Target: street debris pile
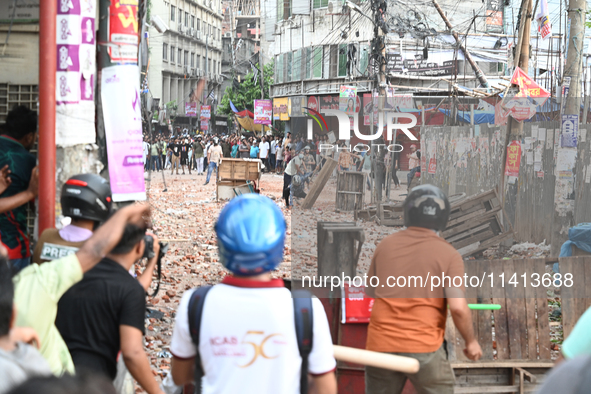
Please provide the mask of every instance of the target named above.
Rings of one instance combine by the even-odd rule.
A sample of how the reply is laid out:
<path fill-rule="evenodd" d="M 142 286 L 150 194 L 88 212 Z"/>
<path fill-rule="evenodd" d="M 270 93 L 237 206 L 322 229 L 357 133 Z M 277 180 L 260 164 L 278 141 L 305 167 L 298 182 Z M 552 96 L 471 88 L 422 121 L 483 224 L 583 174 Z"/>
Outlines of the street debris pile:
<path fill-rule="evenodd" d="M 161 287 L 155 298 L 148 298 L 148 312 L 146 322 L 145 346 L 151 362 L 153 374 L 162 379 L 170 369 L 170 356 L 169 346 L 173 328 L 175 313 L 181 298 L 185 291 L 195 287 L 219 283 L 225 276 L 227 272 L 219 262 L 214 226 L 218 215 L 226 202 L 216 202 L 215 183 L 203 187 L 205 177 L 195 175 L 173 176 L 166 175 L 167 192 L 163 192 L 164 185 L 160 174 L 152 173 L 151 182 L 147 183 L 149 194 L 149 201 L 152 206 L 153 230 L 163 242 L 169 243 L 170 247 L 163 261 Z M 281 198 L 283 182 L 282 177 L 271 175 L 263 175 L 260 186 L 262 194 L 274 199 L 284 212 L 288 227 L 284 263 L 274 273 L 274 277 L 291 278 L 291 259 L 290 242 L 291 228 L 289 211 L 285 209 Z M 155 278 L 151 288 L 156 286 Z"/>

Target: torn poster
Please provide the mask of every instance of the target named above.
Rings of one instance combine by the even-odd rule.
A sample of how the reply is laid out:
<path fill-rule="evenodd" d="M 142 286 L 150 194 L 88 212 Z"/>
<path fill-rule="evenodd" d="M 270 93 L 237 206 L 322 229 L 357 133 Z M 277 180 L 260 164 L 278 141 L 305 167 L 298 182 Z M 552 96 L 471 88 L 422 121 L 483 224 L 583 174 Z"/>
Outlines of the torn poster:
<path fill-rule="evenodd" d="M 519 170 L 521 158 L 521 142 L 514 139 L 507 148 L 507 156 L 505 168 L 505 175 L 511 177 L 519 177 Z"/>

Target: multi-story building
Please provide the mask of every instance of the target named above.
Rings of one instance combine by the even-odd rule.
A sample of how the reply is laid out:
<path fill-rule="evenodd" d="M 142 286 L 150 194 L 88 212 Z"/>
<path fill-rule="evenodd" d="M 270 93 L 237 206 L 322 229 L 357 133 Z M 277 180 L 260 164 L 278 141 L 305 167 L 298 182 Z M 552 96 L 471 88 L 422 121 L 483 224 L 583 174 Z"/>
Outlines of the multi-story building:
<path fill-rule="evenodd" d="M 223 80 L 221 75 L 222 63 L 222 28 L 223 12 L 220 0 L 152 0 L 150 12 L 152 17 L 157 16 L 168 26 L 168 30 L 160 34 L 153 25 L 150 29 L 150 42 L 149 88 L 153 98 L 160 99 L 160 107 L 165 109 L 169 103 L 165 119 L 175 116 L 175 125 L 197 125 L 198 116 L 193 118 L 187 117 L 185 111 L 186 103 L 196 102 L 198 106 L 211 104 L 212 100 L 206 98 L 212 90 L 219 103 L 221 91 L 220 87 Z M 175 106 L 177 110 L 169 110 Z"/>

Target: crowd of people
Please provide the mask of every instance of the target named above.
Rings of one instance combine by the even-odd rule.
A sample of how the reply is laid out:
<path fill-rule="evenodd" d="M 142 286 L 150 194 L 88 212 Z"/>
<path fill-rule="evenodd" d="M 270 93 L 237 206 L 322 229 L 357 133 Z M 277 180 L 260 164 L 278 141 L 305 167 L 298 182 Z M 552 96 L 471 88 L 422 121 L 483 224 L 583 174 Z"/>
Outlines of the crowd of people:
<path fill-rule="evenodd" d="M 0 394 L 53 394 L 136 393 L 131 378 L 148 394 L 180 394 L 184 385 L 193 384 L 204 393 L 337 394 L 337 384 L 330 326 L 322 303 L 307 292 L 290 293 L 282 279 L 274 279 L 272 273 L 283 260 L 287 227 L 282 211 L 271 199 L 252 192 L 236 197 L 222 209 L 215 224 L 220 262 L 228 272 L 220 284 L 186 290 L 175 314 L 170 350 L 170 372 L 161 383 L 156 380 L 144 349 L 146 297 L 162 247 L 156 234 L 151 232 L 150 205 L 140 202 L 115 209 L 108 181 L 96 174 L 79 174 L 64 183 L 60 203 L 71 223 L 61 229 L 46 229 L 41 235 L 34 249 L 26 226 L 26 206 L 37 194 L 38 176 L 34 158 L 29 152 L 36 139 L 36 113 L 21 106 L 8 114 L 0 139 Z M 455 378 L 445 350 L 444 336 L 448 310 L 465 343 L 465 357 L 477 361 L 482 354 L 462 285 L 442 289 L 439 297 L 428 297 L 425 289 L 416 289 L 418 297 L 406 298 L 401 288 L 374 287 L 371 281 L 365 293 L 375 298 L 368 329 L 366 349 L 415 358 L 421 367 L 417 373 L 411 374 L 367 366 L 365 370 L 366 394 L 401 393 L 408 378 L 419 393 L 453 394 Z M 405 228 L 384 238 L 376 247 L 368 273 L 384 282 L 393 275 L 422 276 L 426 273 L 464 276 L 464 263 L 459 253 L 439 235 L 449 220 L 450 204 L 445 194 L 434 186 L 424 185 L 414 188 L 403 203 Z M 544 381 L 539 393 L 583 394 L 589 389 L 591 358 L 591 309 L 584 314 L 562 346 L 562 362 Z M 288 149 L 287 177 L 313 171 L 312 146 L 295 143 L 289 137 L 275 145 Z M 227 152 L 215 136 L 203 153 L 211 166 Z M 260 140 L 257 155 L 271 166 L 271 145 L 261 158 Z M 247 138 L 238 137 L 237 152 L 246 152 Z M 166 149 L 178 147 L 180 158 L 184 141 L 175 139 Z M 135 266 L 146 259 L 142 274 L 136 276 Z"/>

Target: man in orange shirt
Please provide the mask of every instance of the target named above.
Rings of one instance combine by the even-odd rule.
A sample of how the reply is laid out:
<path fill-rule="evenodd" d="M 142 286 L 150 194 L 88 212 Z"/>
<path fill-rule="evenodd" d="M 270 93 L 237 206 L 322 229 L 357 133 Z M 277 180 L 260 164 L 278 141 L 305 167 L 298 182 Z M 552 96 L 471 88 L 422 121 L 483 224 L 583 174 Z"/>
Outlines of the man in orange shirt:
<path fill-rule="evenodd" d="M 388 394 L 401 393 L 407 378 L 411 381 L 419 394 L 453 394 L 454 375 L 448 360 L 444 342 L 444 337 L 448 306 L 455 324 L 466 343 L 465 356 L 472 360 L 478 360 L 483 353 L 474 335 L 471 314 L 464 296 L 464 282 L 452 279 L 464 276 L 464 265 L 460 254 L 436 233 L 445 229 L 450 214 L 450 205 L 444 193 L 433 185 L 423 185 L 412 189 L 404 204 L 404 216 L 406 229 L 388 236 L 377 247 L 373 256 L 368 276 L 380 279 L 370 283 L 374 286 L 366 288 L 367 294 L 375 298 L 369 325 L 366 348 L 370 350 L 412 357 L 420 362 L 420 371 L 415 374 L 407 374 L 371 367 L 366 368 L 366 394 Z M 434 276 L 451 278 L 433 288 L 428 278 Z M 428 284 L 424 287 L 420 285 L 421 280 Z"/>

